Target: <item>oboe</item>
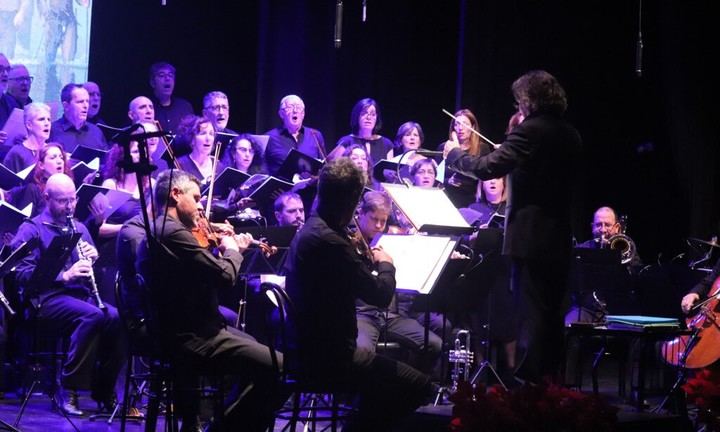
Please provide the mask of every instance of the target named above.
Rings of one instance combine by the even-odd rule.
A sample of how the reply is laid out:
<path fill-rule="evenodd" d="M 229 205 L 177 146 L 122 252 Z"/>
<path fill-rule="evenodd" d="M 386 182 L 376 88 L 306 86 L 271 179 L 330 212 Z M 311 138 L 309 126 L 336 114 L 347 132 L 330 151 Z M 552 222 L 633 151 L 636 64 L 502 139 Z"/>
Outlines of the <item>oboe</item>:
<path fill-rule="evenodd" d="M 106 307 L 101 298 L 98 290 L 95 278 L 94 273 L 91 266 L 91 270 L 88 279 L 89 277 L 91 295 L 94 297 L 98 307 L 99 308 L 104 310 Z M 77 244 L 76 249 L 79 259 L 84 260 L 90 261 L 92 266 L 92 261 L 84 255 L 80 243 L 80 239 Z M 68 214 L 67 219 L 67 223 L 72 233 L 78 232 L 72 216 Z"/>

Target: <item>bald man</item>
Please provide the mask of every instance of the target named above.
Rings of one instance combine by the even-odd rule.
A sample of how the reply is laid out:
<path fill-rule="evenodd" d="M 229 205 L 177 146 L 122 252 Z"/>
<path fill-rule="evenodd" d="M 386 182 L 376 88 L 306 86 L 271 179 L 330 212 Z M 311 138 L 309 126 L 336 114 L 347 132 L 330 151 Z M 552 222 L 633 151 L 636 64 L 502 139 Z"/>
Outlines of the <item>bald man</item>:
<path fill-rule="evenodd" d="M 68 354 L 62 369 L 61 385 L 53 396 L 53 400 L 59 410 L 68 415 L 82 416 L 76 391 L 80 389 L 90 389 L 92 397 L 103 410 L 112 410 L 117 401 L 114 391 L 115 382 L 126 357 L 126 345 L 124 333 L 117 311 L 113 306 L 107 304 L 105 310 L 99 308 L 91 292 L 92 263 L 97 259 L 98 254 L 87 228 L 73 217 L 77 202 L 74 181 L 65 174 L 57 173 L 48 178 L 44 194 L 47 204 L 42 213 L 22 224 L 12 243 L 13 249 L 30 240 L 34 240 L 36 245 L 32 252 L 16 269 L 16 275 L 23 302 L 34 306 L 32 312 L 37 320 L 48 327 L 56 329 L 69 338 Z M 39 287 L 30 285 L 31 276 L 55 237 L 68 234 L 71 229 L 69 220 L 74 221 L 75 229 L 81 234 L 81 238 L 52 283 Z"/>
<path fill-rule="evenodd" d="M 132 123 L 145 122 L 155 122 L 155 112 L 153 102 L 148 98 L 144 96 L 139 96 L 130 101 L 128 115 Z"/>

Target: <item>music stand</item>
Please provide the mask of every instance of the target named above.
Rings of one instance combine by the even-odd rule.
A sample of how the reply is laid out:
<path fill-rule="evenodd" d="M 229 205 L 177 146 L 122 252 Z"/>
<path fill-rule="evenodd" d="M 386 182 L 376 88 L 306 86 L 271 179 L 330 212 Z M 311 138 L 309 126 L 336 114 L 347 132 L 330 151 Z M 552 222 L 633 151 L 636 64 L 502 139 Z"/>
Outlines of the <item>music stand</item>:
<path fill-rule="evenodd" d="M 35 246 L 37 240 L 33 239 L 30 239 L 17 247 L 7 258 L 7 259 L 0 264 L 0 279 L 4 278 L 16 265 L 30 253 Z M 10 315 L 15 315 L 15 312 L 12 308 L 10 303 L 1 290 L 0 292 L 0 300 Z"/>
<path fill-rule="evenodd" d="M 45 251 L 42 251 L 38 260 L 35 268 L 28 282 L 28 299 L 32 298 L 37 293 L 39 288 L 51 286 L 73 251 L 81 237 L 81 233 L 77 232 L 69 232 L 55 236 Z M 40 371 L 35 367 L 31 368 L 35 374 L 33 381 L 22 403 L 14 424 L 15 428 L 18 426 L 28 402 L 33 393 L 34 389 L 40 382 L 40 377 L 36 374 Z M 60 412 L 76 431 L 80 431 L 77 427 L 63 410 L 59 409 Z M 54 395 L 48 394 L 52 402 Z M 37 308 L 41 307 L 38 303 Z"/>
<path fill-rule="evenodd" d="M 424 296 L 424 310 L 415 309 L 424 313 L 424 351 L 428 349 L 429 339 L 430 310 L 443 310 L 443 324 L 445 321 L 444 307 L 433 307 L 442 302 L 447 296 L 440 287 L 450 287 L 457 279 L 462 270 L 460 261 L 449 259 L 458 242 L 457 237 L 441 236 L 379 234 L 373 240 L 371 247 L 381 246 L 393 259 L 395 268 L 396 290 L 415 293 Z M 444 394 L 450 393 L 448 388 L 442 386 L 438 391 L 436 401 Z M 445 346 L 445 332 L 441 332 L 442 345 Z M 437 298 L 442 300 L 436 303 Z"/>
<path fill-rule="evenodd" d="M 290 244 L 296 233 L 298 228 L 294 226 L 274 226 L 268 227 L 252 226 L 236 228 L 236 232 L 242 232 L 251 234 L 254 239 L 262 239 L 268 244 L 277 248 L 278 252 L 270 256 L 265 256 L 261 249 L 254 249 L 248 250 L 245 254 L 245 258 L 241 264 L 240 273 L 245 275 L 245 282 L 242 288 L 243 296 L 237 301 L 238 307 L 238 321 L 237 326 L 242 330 L 246 329 L 247 306 L 249 297 L 248 292 L 248 281 L 251 277 L 266 274 L 277 274 L 281 271 L 285 261 L 286 254 L 289 249 Z M 230 299 L 227 304 L 234 303 L 234 299 Z"/>
<path fill-rule="evenodd" d="M 478 230 L 473 249 L 482 258 L 467 272 L 467 276 L 477 271 L 494 272 L 490 274 L 485 273 L 479 274 L 478 281 L 482 280 L 481 287 L 487 288 L 485 324 L 481 326 L 485 332 L 485 340 L 480 343 L 484 346 L 483 358 L 474 374 L 469 380 L 470 384 L 475 384 L 486 369 L 491 373 L 502 387 L 507 389 L 506 385 L 490 361 L 491 354 L 492 328 L 493 291 L 498 277 L 502 277 L 495 272 L 499 271 L 507 271 L 506 277 L 509 284 L 509 269 L 502 261 L 501 253 L 504 236 L 504 230 L 497 228 L 485 228 Z M 474 291 L 478 286 L 472 286 Z"/>
<path fill-rule="evenodd" d="M 620 251 L 606 248 L 578 248 L 573 249 L 573 257 L 570 280 L 573 284 L 570 291 L 576 295 L 574 303 L 577 308 L 577 322 L 583 322 L 583 310 L 589 312 L 595 321 L 601 322 L 609 309 L 614 309 L 613 306 L 626 308 L 630 303 L 622 305 L 617 304 L 608 308 L 606 295 L 610 293 L 619 293 L 625 291 L 622 287 L 629 277 L 627 271 L 622 267 L 620 259 Z M 621 311 L 613 310 L 614 313 L 626 312 L 627 310 Z M 600 293 L 602 297 L 598 297 L 596 293 Z"/>
<path fill-rule="evenodd" d="M 81 238 L 81 233 L 77 232 L 61 234 L 54 237 L 46 250 L 41 253 L 36 266 L 28 282 L 28 286 L 33 294 L 37 288 L 41 288 L 52 284 L 60 271 L 64 266 L 67 260 Z"/>
<path fill-rule="evenodd" d="M 13 251 L 7 259 L 0 264 L 0 279 L 4 278 L 14 267 L 32 251 L 35 241 L 32 239 L 23 243 Z M 15 315 L 16 313 L 12 308 L 10 303 L 0 290 L 0 300 L 10 315 Z M 12 432 L 20 432 L 17 428 L 0 419 L 0 430 L 6 430 Z"/>

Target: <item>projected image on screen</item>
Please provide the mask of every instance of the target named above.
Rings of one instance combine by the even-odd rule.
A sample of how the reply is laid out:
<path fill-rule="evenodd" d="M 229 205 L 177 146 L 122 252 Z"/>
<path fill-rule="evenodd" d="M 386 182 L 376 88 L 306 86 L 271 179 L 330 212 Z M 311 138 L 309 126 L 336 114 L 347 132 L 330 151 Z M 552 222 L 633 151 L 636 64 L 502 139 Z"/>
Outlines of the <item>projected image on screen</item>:
<path fill-rule="evenodd" d="M 48 103 L 55 109 L 59 105 L 60 91 L 63 85 L 70 82 L 83 83 L 87 78 L 91 15 L 91 0 L 0 0 L 0 51 L 6 55 L 12 64 L 24 64 L 34 78 L 31 84 L 30 97 L 35 101 Z M 54 109 L 54 117 L 61 113 Z"/>

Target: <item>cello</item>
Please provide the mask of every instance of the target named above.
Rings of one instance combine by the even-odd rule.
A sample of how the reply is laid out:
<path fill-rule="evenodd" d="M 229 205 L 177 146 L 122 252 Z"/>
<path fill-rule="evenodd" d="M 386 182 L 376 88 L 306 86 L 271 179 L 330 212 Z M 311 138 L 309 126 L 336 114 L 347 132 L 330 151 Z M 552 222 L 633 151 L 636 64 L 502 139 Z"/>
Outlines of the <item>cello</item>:
<path fill-rule="evenodd" d="M 713 282 L 707 298 L 694 306 L 690 311 L 695 313 L 686 319 L 687 328 L 693 332 L 689 335 L 682 335 L 663 343 L 661 351 L 664 360 L 669 364 L 690 369 L 702 368 L 710 365 L 720 359 L 720 277 Z"/>

